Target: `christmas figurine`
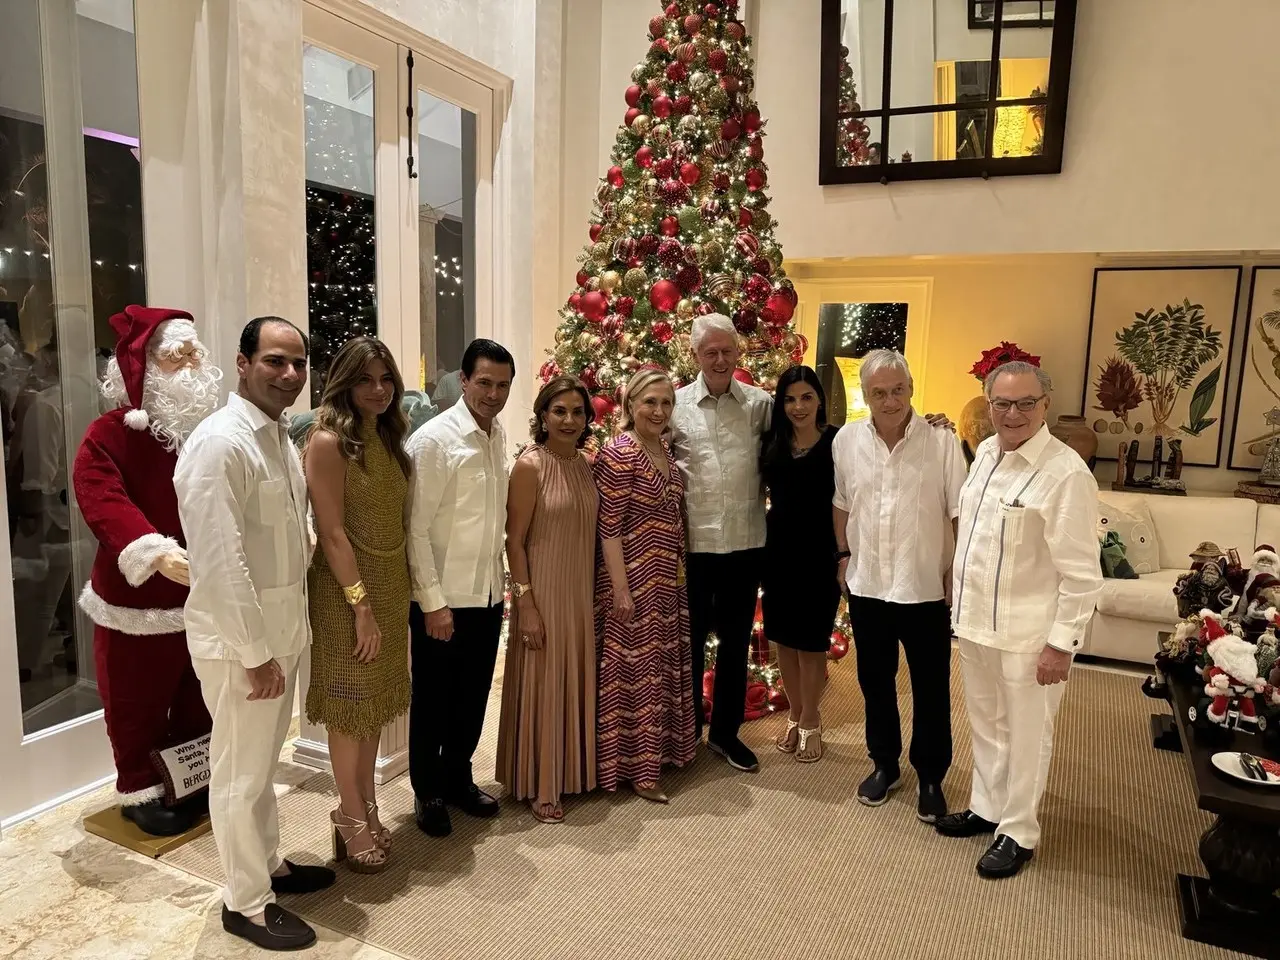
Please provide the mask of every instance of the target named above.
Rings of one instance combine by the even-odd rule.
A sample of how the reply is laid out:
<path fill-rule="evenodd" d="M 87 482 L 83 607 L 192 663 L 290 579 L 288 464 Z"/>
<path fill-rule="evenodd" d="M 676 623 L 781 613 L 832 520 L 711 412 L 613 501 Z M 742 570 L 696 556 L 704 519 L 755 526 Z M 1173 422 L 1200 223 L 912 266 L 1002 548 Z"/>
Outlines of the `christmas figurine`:
<path fill-rule="evenodd" d="M 1280 556 L 1270 544 L 1261 544 L 1255 549 L 1250 568 L 1232 614 L 1240 621 L 1246 638 L 1254 639 L 1267 627 L 1267 609 L 1280 606 Z"/>
<path fill-rule="evenodd" d="M 187 649 L 183 618 L 189 575 L 172 478 L 180 446 L 194 427 L 218 406 L 220 372 L 208 362 L 190 314 L 177 310 L 131 306 L 110 319 L 119 339 L 102 384 L 103 395 L 115 407 L 90 424 L 73 463 L 73 484 L 78 504 L 99 545 L 90 580 L 81 594 L 80 605 L 95 624 L 94 645 L 97 679 L 117 773 L 116 789 L 122 815 L 152 836 L 184 833 L 199 819 L 208 767 L 203 743 L 212 726 Z"/>
<path fill-rule="evenodd" d="M 1237 713 L 1236 726 L 1243 723 L 1258 724 L 1254 697 L 1267 689 L 1266 681 L 1259 677 L 1255 645 L 1228 630 L 1222 619 L 1205 611 L 1203 621 L 1202 644 L 1206 660 L 1202 670 L 1205 695 L 1211 699 L 1205 714 L 1210 723 L 1226 725 L 1233 706 Z"/>

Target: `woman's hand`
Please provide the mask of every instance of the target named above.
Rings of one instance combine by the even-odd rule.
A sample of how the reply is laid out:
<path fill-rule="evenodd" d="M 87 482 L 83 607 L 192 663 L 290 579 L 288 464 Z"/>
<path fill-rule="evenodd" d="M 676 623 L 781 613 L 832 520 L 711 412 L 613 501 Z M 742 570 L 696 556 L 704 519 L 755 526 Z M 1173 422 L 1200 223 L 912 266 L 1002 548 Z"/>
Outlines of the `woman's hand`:
<path fill-rule="evenodd" d="M 365 601 L 355 607 L 356 644 L 354 654 L 357 660 L 362 663 L 370 663 L 375 659 L 380 651 L 382 636 L 370 605 Z"/>
<path fill-rule="evenodd" d="M 517 600 L 517 623 L 520 637 L 526 647 L 531 650 L 541 650 L 544 645 L 544 627 L 537 609 L 530 594 Z"/>
<path fill-rule="evenodd" d="M 629 623 L 634 616 L 635 610 L 634 602 L 629 590 L 625 586 L 621 587 L 614 586 L 613 593 L 612 616 L 622 623 Z"/>

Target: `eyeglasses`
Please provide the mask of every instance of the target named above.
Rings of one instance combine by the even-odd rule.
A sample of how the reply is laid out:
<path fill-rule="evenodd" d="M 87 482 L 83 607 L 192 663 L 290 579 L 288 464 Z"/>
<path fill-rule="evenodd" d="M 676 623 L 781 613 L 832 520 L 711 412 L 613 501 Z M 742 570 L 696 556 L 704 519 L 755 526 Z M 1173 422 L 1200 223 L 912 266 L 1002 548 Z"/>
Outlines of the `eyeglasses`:
<path fill-rule="evenodd" d="M 1033 398 L 1029 397 L 1016 400 L 1011 400 L 1003 398 L 989 399 L 989 404 L 996 412 L 1006 413 L 1015 407 L 1022 413 L 1028 413 L 1035 409 L 1040 402 L 1045 399 L 1045 395 Z"/>

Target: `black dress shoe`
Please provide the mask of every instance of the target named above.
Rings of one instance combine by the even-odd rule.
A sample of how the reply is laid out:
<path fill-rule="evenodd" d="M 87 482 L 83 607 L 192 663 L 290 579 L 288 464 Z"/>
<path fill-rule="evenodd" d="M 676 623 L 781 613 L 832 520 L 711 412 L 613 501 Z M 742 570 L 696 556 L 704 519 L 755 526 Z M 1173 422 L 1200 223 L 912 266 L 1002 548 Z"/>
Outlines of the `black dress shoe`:
<path fill-rule="evenodd" d="M 144 833 L 153 836 L 163 837 L 180 835 L 190 829 L 199 820 L 199 813 L 185 805 L 166 807 L 159 798 L 142 804 L 124 805 L 120 808 L 122 816 L 136 824 Z"/>
<path fill-rule="evenodd" d="M 441 799 L 436 798 L 425 800 L 415 797 L 415 820 L 420 830 L 433 837 L 443 837 L 451 834 L 451 823 L 449 815 Z"/>
<path fill-rule="evenodd" d="M 940 784 L 920 784 L 917 813 L 918 820 L 925 823 L 933 824 L 946 815 L 947 806 L 945 796 Z"/>
<path fill-rule="evenodd" d="M 1025 863 L 1029 862 L 1034 857 L 1034 850 L 1023 848 L 1007 835 L 1000 834 L 977 863 L 977 872 L 984 877 L 994 879 L 1011 877 L 1017 874 Z"/>
<path fill-rule="evenodd" d="M 980 817 L 969 810 L 943 816 L 934 823 L 935 828 L 938 833 L 948 837 L 961 838 L 976 836 L 996 832 L 997 824 Z"/>
<path fill-rule="evenodd" d="M 263 949 L 275 951 L 300 950 L 309 947 L 317 941 L 315 931 L 299 917 L 274 903 L 269 903 L 264 910 L 264 924 L 260 925 L 251 921 L 243 914 L 231 911 L 224 905 L 222 909 L 222 923 L 225 931 L 248 941 Z"/>
<path fill-rule="evenodd" d="M 886 802 L 890 793 L 900 785 L 900 772 L 891 772 L 883 768 L 878 767 L 862 782 L 857 791 L 857 798 L 860 803 L 869 806 L 879 806 Z"/>
<path fill-rule="evenodd" d="M 283 864 L 289 868 L 289 873 L 271 877 L 271 886 L 274 893 L 281 894 L 307 894 L 327 888 L 335 882 L 336 876 L 334 871 L 326 867 L 310 865 L 299 865 L 284 859 Z"/>
<path fill-rule="evenodd" d="M 707 744 L 709 749 L 725 758 L 732 768 L 745 772 L 753 772 L 759 769 L 758 758 L 736 735 L 732 739 L 716 740 L 713 735 L 708 735 Z"/>
<path fill-rule="evenodd" d="M 483 791 L 472 782 L 461 791 L 445 798 L 445 802 L 472 816 L 480 818 L 490 818 L 496 816 L 499 811 L 499 801 Z"/>

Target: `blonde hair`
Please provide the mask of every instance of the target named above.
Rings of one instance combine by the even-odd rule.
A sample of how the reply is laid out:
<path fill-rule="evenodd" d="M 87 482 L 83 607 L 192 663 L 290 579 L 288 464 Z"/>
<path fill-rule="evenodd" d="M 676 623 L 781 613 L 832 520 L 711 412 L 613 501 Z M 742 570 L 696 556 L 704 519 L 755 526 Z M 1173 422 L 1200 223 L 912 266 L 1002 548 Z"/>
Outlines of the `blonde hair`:
<path fill-rule="evenodd" d="M 658 382 L 664 383 L 671 394 L 674 403 L 675 389 L 670 377 L 663 371 L 651 368 L 637 371 L 628 381 L 624 390 L 620 423 L 620 430 L 634 429 L 635 423 L 632 404 L 648 389 Z"/>

